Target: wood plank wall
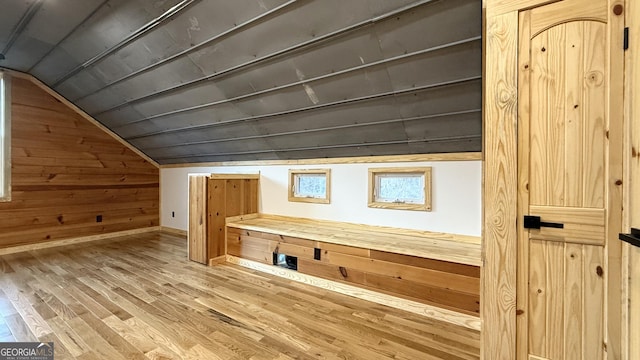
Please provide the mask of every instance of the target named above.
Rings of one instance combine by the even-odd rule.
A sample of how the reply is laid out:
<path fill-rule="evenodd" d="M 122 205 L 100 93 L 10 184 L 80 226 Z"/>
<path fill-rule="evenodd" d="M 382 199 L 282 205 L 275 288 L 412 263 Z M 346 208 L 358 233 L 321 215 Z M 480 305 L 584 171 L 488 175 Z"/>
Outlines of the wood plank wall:
<path fill-rule="evenodd" d="M 335 281 L 342 282 L 387 294 L 479 317 L 480 267 L 467 265 L 354 247 L 327 243 L 263 232 L 227 227 L 227 254 L 272 265 L 272 255 L 274 251 L 298 257 L 298 272 Z M 321 248 L 321 260 L 314 260 L 314 248 Z"/>
<path fill-rule="evenodd" d="M 159 169 L 144 159 L 102 130 L 28 80 L 14 76 L 12 80 L 12 201 L 0 204 L 0 248 L 142 228 L 159 225 Z M 96 222 L 97 215 L 102 215 L 102 222 Z"/>

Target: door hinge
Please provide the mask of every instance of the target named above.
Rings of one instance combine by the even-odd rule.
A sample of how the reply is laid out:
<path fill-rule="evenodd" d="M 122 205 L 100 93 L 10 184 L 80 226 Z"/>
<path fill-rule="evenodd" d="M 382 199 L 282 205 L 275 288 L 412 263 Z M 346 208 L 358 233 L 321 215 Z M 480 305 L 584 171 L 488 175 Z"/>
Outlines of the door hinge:
<path fill-rule="evenodd" d="M 624 29 L 624 36 L 623 45 L 623 49 L 626 50 L 629 48 L 629 29 L 630 28 L 626 27 Z"/>

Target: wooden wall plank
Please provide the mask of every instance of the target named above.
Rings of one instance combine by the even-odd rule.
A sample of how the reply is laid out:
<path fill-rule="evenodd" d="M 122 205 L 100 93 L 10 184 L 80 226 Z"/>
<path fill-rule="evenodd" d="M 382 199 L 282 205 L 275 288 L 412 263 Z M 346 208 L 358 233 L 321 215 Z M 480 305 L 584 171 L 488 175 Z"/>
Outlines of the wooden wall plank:
<path fill-rule="evenodd" d="M 214 258 L 225 254 L 225 246 L 224 241 L 220 241 L 224 236 L 225 220 L 227 216 L 232 216 L 226 213 L 227 204 L 230 204 L 226 194 L 230 193 L 226 191 L 227 180 L 210 178 L 208 182 L 209 189 L 207 194 L 208 220 L 208 238 L 209 243 L 208 258 Z"/>
<path fill-rule="evenodd" d="M 486 43 L 485 56 L 484 125 L 484 168 L 483 202 L 484 206 L 483 233 L 483 257 L 481 299 L 483 326 L 481 338 L 481 356 L 485 359 L 514 359 L 516 347 L 516 287 L 517 233 L 515 225 L 517 221 L 517 123 L 518 37 L 518 12 L 514 11 L 498 16 L 487 16 L 486 21 L 485 39 Z M 489 12 L 492 4 L 488 2 L 486 11 Z"/>
<path fill-rule="evenodd" d="M 159 169 L 141 157 L 85 118 L 46 92 L 39 86 L 24 78 L 13 77 L 12 86 L 12 201 L 0 203 L 0 248 L 17 245 L 34 244 L 74 237 L 99 235 L 111 232 L 130 230 L 159 225 Z M 97 222 L 96 215 L 102 215 L 102 222 Z"/>

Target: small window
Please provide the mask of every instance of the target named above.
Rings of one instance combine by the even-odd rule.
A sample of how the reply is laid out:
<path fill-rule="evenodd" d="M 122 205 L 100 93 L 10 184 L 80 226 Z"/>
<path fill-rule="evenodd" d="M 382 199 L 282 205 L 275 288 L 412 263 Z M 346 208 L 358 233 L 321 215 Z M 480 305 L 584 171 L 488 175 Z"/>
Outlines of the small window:
<path fill-rule="evenodd" d="M 431 211 L 431 167 L 423 168 L 391 168 L 369 169 L 369 197 L 368 206 L 374 208 L 383 208 L 409 210 L 414 210 Z"/>
<path fill-rule="evenodd" d="M 11 201 L 11 186 L 10 182 L 11 178 L 10 145 L 11 129 L 10 125 L 11 105 L 11 99 L 10 95 L 11 91 L 10 80 L 9 76 L 5 73 L 0 72 L 0 201 Z"/>
<path fill-rule="evenodd" d="M 289 170 L 289 201 L 319 203 L 330 203 L 330 169 L 319 169 L 315 170 Z"/>

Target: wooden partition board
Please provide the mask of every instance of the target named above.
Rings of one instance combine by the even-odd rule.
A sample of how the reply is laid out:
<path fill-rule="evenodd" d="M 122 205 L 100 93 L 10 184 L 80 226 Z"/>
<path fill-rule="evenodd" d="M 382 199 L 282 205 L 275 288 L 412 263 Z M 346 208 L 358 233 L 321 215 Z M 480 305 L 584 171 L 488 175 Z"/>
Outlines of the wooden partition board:
<path fill-rule="evenodd" d="M 288 235 L 274 229 L 261 231 L 238 228 L 231 222 L 227 226 L 227 254 L 265 264 L 272 264 L 274 252 L 298 257 L 298 272 L 330 280 L 353 285 L 366 289 L 474 316 L 479 315 L 479 302 L 480 270 L 479 266 L 445 261 L 336 243 L 334 238 L 330 241 L 322 241 L 310 231 L 294 236 Z M 320 250 L 320 260 L 315 259 L 315 248 Z M 372 238 L 380 234 L 371 233 Z"/>
<path fill-rule="evenodd" d="M 11 201 L 0 203 L 0 248 L 110 233 L 159 226 L 159 168 L 129 148 L 79 113 L 47 92 L 27 78 L 14 77 L 12 81 L 12 186 Z"/>

